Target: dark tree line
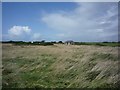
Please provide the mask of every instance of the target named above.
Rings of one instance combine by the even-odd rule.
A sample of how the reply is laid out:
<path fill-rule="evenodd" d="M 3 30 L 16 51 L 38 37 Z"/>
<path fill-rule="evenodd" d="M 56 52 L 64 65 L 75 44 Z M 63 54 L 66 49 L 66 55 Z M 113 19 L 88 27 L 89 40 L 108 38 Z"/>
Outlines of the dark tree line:
<path fill-rule="evenodd" d="M 43 46 L 49 45 L 53 45 L 58 43 L 59 44 L 63 44 L 63 42 L 61 41 L 55 42 L 57 41 L 46 42 L 45 40 L 39 41 L 15 41 L 9 40 L 11 41 L 2 41 L 2 43 L 11 43 L 15 45 L 45 45 Z"/>

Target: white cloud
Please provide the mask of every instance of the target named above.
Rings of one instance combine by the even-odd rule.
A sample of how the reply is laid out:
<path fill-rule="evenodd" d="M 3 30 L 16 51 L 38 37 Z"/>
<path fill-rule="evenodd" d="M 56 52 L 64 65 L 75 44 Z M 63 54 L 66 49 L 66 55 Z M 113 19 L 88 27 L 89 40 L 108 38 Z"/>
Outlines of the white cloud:
<path fill-rule="evenodd" d="M 8 32 L 7 36 L 3 36 L 5 39 L 5 37 L 8 38 L 12 40 L 33 40 L 31 41 L 36 40 L 41 40 L 41 36 L 43 36 L 39 33 L 32 32 L 31 28 L 28 26 L 14 26 L 8 30 Z"/>
<path fill-rule="evenodd" d="M 31 30 L 29 27 L 30 26 L 14 26 L 8 30 L 8 34 L 13 37 L 18 36 L 16 37 L 21 36 L 24 34 L 30 34 Z"/>
<path fill-rule="evenodd" d="M 80 38 L 79 40 L 83 39 L 84 37 L 84 40 L 88 40 L 86 39 L 87 37 L 90 41 L 93 40 L 93 41 L 99 39 L 97 40 L 102 40 L 103 37 L 104 39 L 106 34 L 106 39 L 111 37 L 114 35 L 110 33 L 112 33 L 116 34 L 116 37 L 113 38 L 117 38 L 118 34 L 117 29 L 118 26 L 116 22 L 118 18 L 117 17 L 118 10 L 117 3 L 80 3 L 82 2 L 76 4 L 79 5 L 75 9 L 68 12 L 63 11 L 54 13 L 48 13 L 44 14 L 42 18 L 41 19 L 47 26 L 55 30 L 60 31 L 60 33 L 56 36 L 66 39 L 64 38 L 68 39 L 68 37 L 71 38 Z M 114 27 L 114 31 L 112 30 Z M 63 34 L 60 34 L 61 33 Z"/>
<path fill-rule="evenodd" d="M 31 34 L 31 28 L 28 27 L 30 26 L 15 26 L 11 27 L 8 31 L 8 32 L 7 36 L 3 36 L 3 37 L 8 39 L 11 40 L 25 40 L 29 39 L 29 38 Z"/>
<path fill-rule="evenodd" d="M 41 19 L 48 25 L 48 26 L 54 29 L 65 31 L 63 30 L 69 30 L 74 29 L 78 26 L 78 22 L 76 21 L 72 18 L 70 18 L 70 17 L 63 14 L 58 14 L 54 13 L 56 14 L 51 14 L 47 15 Z M 52 21 L 52 22 L 51 23 L 51 21 Z"/>

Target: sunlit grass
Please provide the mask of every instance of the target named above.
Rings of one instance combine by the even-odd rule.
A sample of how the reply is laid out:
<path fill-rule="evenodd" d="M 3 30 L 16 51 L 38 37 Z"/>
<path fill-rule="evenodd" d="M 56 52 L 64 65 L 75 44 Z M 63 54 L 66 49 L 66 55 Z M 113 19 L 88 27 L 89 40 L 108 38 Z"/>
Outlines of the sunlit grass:
<path fill-rule="evenodd" d="M 116 53 L 117 54 L 118 53 L 117 48 L 113 47 L 104 47 L 88 46 L 80 45 L 82 46 L 70 45 L 71 46 L 64 45 L 44 46 L 23 46 L 25 47 L 10 45 L 3 45 L 3 87 L 16 87 L 25 88 L 23 87 L 30 88 L 92 88 L 102 88 L 106 88 L 113 87 L 113 88 L 117 87 L 116 85 L 119 81 L 117 75 L 119 75 L 117 66 L 119 61 L 118 61 Z"/>

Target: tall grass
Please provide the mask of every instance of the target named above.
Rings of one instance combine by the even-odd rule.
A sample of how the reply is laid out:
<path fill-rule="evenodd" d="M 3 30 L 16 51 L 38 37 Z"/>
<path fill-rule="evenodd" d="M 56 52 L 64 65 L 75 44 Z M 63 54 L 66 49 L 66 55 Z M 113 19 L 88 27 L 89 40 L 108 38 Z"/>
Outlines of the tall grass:
<path fill-rule="evenodd" d="M 116 88 L 119 81 L 117 77 L 118 74 L 119 76 L 118 68 L 118 64 L 119 60 L 117 59 L 117 55 L 114 54 L 118 53 L 116 48 L 112 47 L 103 47 L 99 46 L 99 47 L 88 45 L 81 45 L 83 46 L 75 45 L 69 45 L 71 46 L 57 44 L 52 46 L 40 46 L 42 47 L 36 46 L 24 46 L 24 48 L 19 46 L 13 45 L 4 45 L 3 43 L 3 60 L 2 58 L 3 64 L 3 79 L 2 83 L 4 88 L 8 87 L 9 88 L 60 88 Z"/>

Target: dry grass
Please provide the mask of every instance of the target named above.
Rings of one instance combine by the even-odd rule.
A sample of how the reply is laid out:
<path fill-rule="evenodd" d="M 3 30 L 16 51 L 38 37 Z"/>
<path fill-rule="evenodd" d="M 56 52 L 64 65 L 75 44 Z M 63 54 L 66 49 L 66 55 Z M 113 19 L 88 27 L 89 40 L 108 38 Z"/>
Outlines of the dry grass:
<path fill-rule="evenodd" d="M 60 87 L 84 88 L 82 87 L 95 88 L 102 87 L 102 88 L 106 87 L 111 88 L 109 87 L 116 88 L 119 81 L 118 77 L 120 73 L 118 73 L 118 63 L 119 65 L 118 56 L 118 48 L 116 47 L 107 47 L 99 46 L 79 45 L 81 46 L 73 45 L 68 45 L 70 46 L 57 44 L 52 46 L 16 46 L 9 44 L 3 44 L 3 53 L 2 57 L 3 65 L 3 87 L 42 87 L 46 88 L 51 87 L 49 88 L 57 87 L 62 88 Z"/>

